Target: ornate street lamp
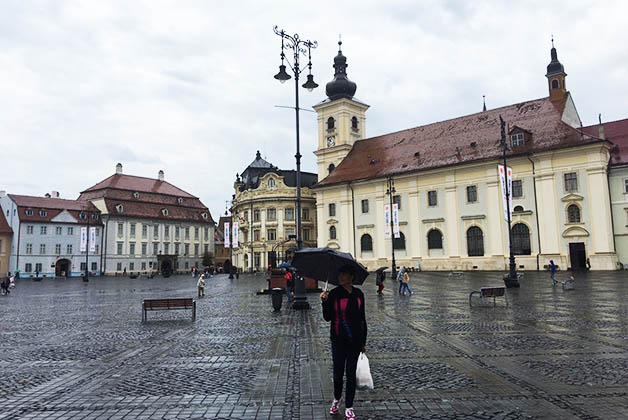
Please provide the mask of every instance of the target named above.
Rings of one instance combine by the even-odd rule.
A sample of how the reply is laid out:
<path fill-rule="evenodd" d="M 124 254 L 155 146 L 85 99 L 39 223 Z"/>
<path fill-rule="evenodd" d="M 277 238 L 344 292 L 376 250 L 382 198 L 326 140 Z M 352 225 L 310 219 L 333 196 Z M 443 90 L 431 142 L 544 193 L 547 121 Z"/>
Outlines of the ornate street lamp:
<path fill-rule="evenodd" d="M 510 203 L 511 197 L 511 192 L 509 191 L 508 176 L 508 170 L 506 157 L 506 153 L 508 149 L 508 145 L 506 140 L 505 123 L 500 114 L 500 120 L 501 134 L 500 145 L 502 149 L 503 155 L 504 174 L 505 180 L 504 184 L 506 201 L 506 210 L 508 226 L 509 248 L 509 273 L 504 276 L 504 282 L 507 288 L 518 288 L 520 285 L 517 277 L 515 259 L 513 251 L 513 241 L 512 237 Z"/>
<path fill-rule="evenodd" d="M 389 195 L 390 203 L 390 218 L 389 222 L 391 235 L 392 249 L 392 266 L 391 279 L 394 281 L 397 275 L 396 267 L 395 254 L 395 250 L 393 226 L 393 219 L 392 215 L 393 203 L 394 199 L 393 198 L 396 191 L 393 179 L 391 175 L 387 180 L 388 184 L 386 194 Z"/>
<path fill-rule="evenodd" d="M 311 60 L 311 50 L 317 47 L 317 41 L 302 40 L 298 34 L 288 35 L 284 30 L 280 30 L 275 25 L 274 32 L 281 37 L 281 64 L 279 67 L 279 72 L 273 77 L 283 83 L 292 77 L 286 71 L 285 61 L 293 72 L 295 81 L 295 100 L 296 122 L 296 181 L 297 197 L 296 202 L 297 222 L 296 231 L 297 249 L 302 249 L 301 206 L 301 175 L 300 164 L 301 156 L 300 152 L 299 105 L 299 76 L 304 69 L 301 69 L 299 63 L 301 54 L 306 55 L 307 53 L 308 61 L 307 67 L 308 69 L 307 81 L 303 85 L 309 92 L 319 86 L 314 81 L 311 72 L 312 65 Z M 299 276 L 295 283 L 295 299 L 293 304 L 293 308 L 298 309 L 309 309 L 310 305 L 307 301 L 305 283 L 305 279 Z M 293 63 L 291 66 L 284 52 L 285 49 L 292 49 L 293 55 Z"/>

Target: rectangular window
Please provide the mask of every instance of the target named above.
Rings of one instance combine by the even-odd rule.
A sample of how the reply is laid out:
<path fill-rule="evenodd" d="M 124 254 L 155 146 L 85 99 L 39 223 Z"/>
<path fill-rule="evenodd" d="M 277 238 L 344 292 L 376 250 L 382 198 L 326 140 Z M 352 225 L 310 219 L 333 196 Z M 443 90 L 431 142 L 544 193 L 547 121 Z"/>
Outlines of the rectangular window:
<path fill-rule="evenodd" d="M 365 199 L 361 200 L 361 210 L 363 214 L 368 213 L 369 211 L 369 203 L 368 199 Z"/>
<path fill-rule="evenodd" d="M 294 220 L 294 208 L 286 208 L 285 211 L 285 219 L 288 220 Z"/>
<path fill-rule="evenodd" d="M 396 195 L 394 196 L 393 197 L 393 204 L 397 204 L 398 208 L 398 210 L 401 210 L 401 197 L 400 195 Z"/>
<path fill-rule="evenodd" d="M 204 229 L 204 239 L 207 240 L 209 239 L 209 229 L 210 228 L 206 227 Z"/>
<path fill-rule="evenodd" d="M 46 235 L 47 233 L 47 227 L 45 226 L 41 226 L 40 229 L 40 234 L 42 235 Z"/>
<path fill-rule="evenodd" d="M 276 220 L 276 209 L 274 208 L 271 208 L 267 209 L 267 220 Z"/>
<path fill-rule="evenodd" d="M 624 192 L 627 193 L 628 193 L 628 179 L 625 179 L 624 182 Z"/>
<path fill-rule="evenodd" d="M 135 237 L 136 233 L 136 225 L 137 224 L 133 223 L 131 224 L 130 225 L 130 237 Z"/>
<path fill-rule="evenodd" d="M 39 273 L 42 271 L 42 263 L 36 263 L 35 266 L 35 270 L 38 274 Z"/>
<path fill-rule="evenodd" d="M 310 229 L 304 229 L 303 232 L 303 240 L 308 241 L 310 240 Z"/>
<path fill-rule="evenodd" d="M 122 263 L 117 263 L 116 268 L 117 271 L 122 271 Z"/>
<path fill-rule="evenodd" d="M 73 235 L 73 227 L 68 227 L 67 230 L 67 234 L 69 235 Z"/>
<path fill-rule="evenodd" d="M 28 273 L 32 272 L 32 264 L 30 263 L 26 263 L 24 267 L 25 272 L 29 272 Z"/>
<path fill-rule="evenodd" d="M 117 245 L 117 255 L 122 255 L 123 251 L 123 244 L 122 242 L 118 242 Z"/>
<path fill-rule="evenodd" d="M 81 262 L 80 265 L 80 271 L 85 271 L 86 269 L 86 264 L 85 262 Z"/>
<path fill-rule="evenodd" d="M 46 244 L 40 244 L 40 252 L 38 252 L 42 255 L 46 253 Z"/>
<path fill-rule="evenodd" d="M 34 227 L 32 226 L 34 225 L 27 225 L 27 232 L 25 233 L 29 234 L 33 234 Z"/>
<path fill-rule="evenodd" d="M 185 229 L 185 239 L 188 240 L 190 239 L 190 229 L 191 228 L 187 227 Z"/>
<path fill-rule="evenodd" d="M 159 245 L 159 243 L 158 242 L 154 242 L 153 245 L 153 255 L 158 255 Z"/>
<path fill-rule="evenodd" d="M 276 240 L 276 230 L 274 229 L 268 229 L 267 233 L 268 238 L 266 238 L 270 241 L 272 241 Z"/>
<path fill-rule="evenodd" d="M 142 226 L 142 238 L 147 238 L 148 234 L 148 225 L 144 224 Z"/>
<path fill-rule="evenodd" d="M 180 227 L 176 226 L 175 229 L 175 239 L 179 239 L 180 237 Z"/>
<path fill-rule="evenodd" d="M 305 220 L 309 220 L 310 218 L 310 213 L 309 208 L 302 208 L 302 219 Z"/>
<path fill-rule="evenodd" d="M 254 210 L 253 213 L 253 221 L 255 222 L 259 222 L 260 220 L 260 211 L 258 210 Z"/>
<path fill-rule="evenodd" d="M 73 251 L 73 245 L 71 244 L 67 244 L 66 247 L 66 254 L 71 255 L 72 255 Z"/>
<path fill-rule="evenodd" d="M 261 255 L 259 252 L 255 252 L 254 255 L 254 264 L 256 268 L 259 268 L 261 264 Z"/>
<path fill-rule="evenodd" d="M 100 236 L 100 230 L 97 228 L 95 228 L 95 236 L 98 237 Z"/>
<path fill-rule="evenodd" d="M 167 243 L 164 243 L 164 254 L 168 255 L 169 253 L 169 245 L 171 244 Z"/>
<path fill-rule="evenodd" d="M 194 227 L 194 238 L 195 240 L 199 240 L 199 227 Z"/>
<path fill-rule="evenodd" d="M 328 206 L 329 217 L 334 217 L 336 214 L 336 207 L 335 203 L 330 203 Z"/>
<path fill-rule="evenodd" d="M 93 272 L 97 271 L 97 262 L 92 262 L 91 267 L 91 271 Z"/>
<path fill-rule="evenodd" d="M 511 144 L 513 147 L 522 146 L 524 145 L 524 134 L 522 133 L 511 134 Z"/>
<path fill-rule="evenodd" d="M 286 239 L 289 239 L 291 237 L 295 237 L 295 228 L 286 228 Z"/>
<path fill-rule="evenodd" d="M 130 262 L 132 263 L 129 263 L 129 270 L 132 271 L 133 271 L 135 267 L 134 266 L 134 262 Z"/>
<path fill-rule="evenodd" d="M 178 255 L 180 250 L 180 245 L 179 243 L 175 243 L 175 255 Z"/>
<path fill-rule="evenodd" d="M 154 238 L 157 238 L 159 235 L 159 225 L 155 225 L 154 227 L 153 225 L 153 234 Z"/>
<path fill-rule="evenodd" d="M 248 221 L 248 211 L 244 211 L 243 215 L 243 219 L 246 221 Z"/>
<path fill-rule="evenodd" d="M 142 243 L 141 246 L 141 254 L 142 256 L 146 256 L 147 254 L 147 243 Z"/>
<path fill-rule="evenodd" d="M 512 197 L 515 198 L 520 198 L 523 196 L 522 185 L 522 181 L 520 180 L 513 180 L 512 183 Z"/>
<path fill-rule="evenodd" d="M 169 238 L 170 227 L 168 226 L 164 226 L 164 235 L 166 239 L 170 239 Z"/>
<path fill-rule="evenodd" d="M 466 188 L 467 196 L 467 200 L 469 203 L 473 203 L 477 202 L 477 186 L 467 186 Z"/>
<path fill-rule="evenodd" d="M 194 247 L 194 256 L 199 256 L 199 244 L 195 244 Z"/>
<path fill-rule="evenodd" d="M 26 254 L 32 254 L 32 244 L 27 243 L 26 246 Z"/>
<path fill-rule="evenodd" d="M 142 262 L 141 265 L 141 270 L 145 271 L 146 269 L 146 262 Z"/>
<path fill-rule="evenodd" d="M 260 230 L 254 230 L 254 241 L 259 241 L 260 239 Z"/>
<path fill-rule="evenodd" d="M 577 173 L 573 172 L 571 173 L 565 173 L 564 176 L 565 191 L 571 192 L 572 191 L 576 191 L 578 190 L 578 186 Z"/>
<path fill-rule="evenodd" d="M 132 256 L 136 255 L 135 254 L 135 250 L 136 244 L 134 243 L 130 243 L 129 246 L 129 254 Z"/>
<path fill-rule="evenodd" d="M 120 238 L 123 234 L 123 223 L 118 223 L 117 228 L 117 233 Z"/>
<path fill-rule="evenodd" d="M 437 204 L 437 191 L 428 191 L 428 206 L 436 206 Z"/>
<path fill-rule="evenodd" d="M 62 227 L 59 226 L 55 228 L 55 234 L 58 235 L 62 235 Z"/>
<path fill-rule="evenodd" d="M 206 244 L 204 246 L 204 252 L 207 253 L 209 252 L 209 246 L 210 245 Z"/>
<path fill-rule="evenodd" d="M 56 244 L 55 247 L 55 253 L 56 255 L 60 255 L 61 253 L 61 244 Z"/>
<path fill-rule="evenodd" d="M 189 246 L 190 248 L 189 244 L 186 243 L 184 246 L 184 255 L 187 256 L 189 255 Z"/>
<path fill-rule="evenodd" d="M 95 254 L 99 254 L 99 244 L 96 244 L 95 247 Z"/>

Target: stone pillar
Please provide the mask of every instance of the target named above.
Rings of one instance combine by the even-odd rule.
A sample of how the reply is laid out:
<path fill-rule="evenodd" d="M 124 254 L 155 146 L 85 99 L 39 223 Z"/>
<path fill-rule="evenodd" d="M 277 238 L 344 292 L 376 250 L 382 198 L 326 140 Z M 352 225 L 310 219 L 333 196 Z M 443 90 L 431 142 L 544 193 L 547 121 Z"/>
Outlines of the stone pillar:
<path fill-rule="evenodd" d="M 352 203 L 350 198 L 342 198 L 339 203 L 340 207 L 338 216 L 339 223 L 337 232 L 340 245 L 340 251 L 354 254 L 354 245 L 353 218 Z"/>
<path fill-rule="evenodd" d="M 506 222 L 504 219 L 502 209 L 502 198 L 500 188 L 499 180 L 497 180 L 487 182 L 487 208 L 488 212 L 487 229 L 486 233 L 489 240 L 489 251 L 490 255 L 503 257 L 506 253 L 507 244 L 504 242 L 506 226 Z M 497 177 L 497 172 L 495 171 L 494 176 Z"/>
<path fill-rule="evenodd" d="M 319 195 L 320 201 L 317 198 L 316 207 L 317 229 L 317 247 L 325 247 L 327 244 L 326 228 L 327 224 L 325 222 L 325 205 L 322 201 L 322 195 Z"/>
<path fill-rule="evenodd" d="M 408 256 L 412 258 L 417 258 L 421 256 L 419 228 L 420 227 L 419 202 L 419 190 L 408 193 L 408 214 L 406 238 L 408 238 L 409 248 Z"/>
<path fill-rule="evenodd" d="M 390 241 L 385 239 L 384 233 L 386 221 L 385 219 L 384 210 L 385 200 L 386 196 L 382 195 L 378 195 L 375 199 L 375 229 L 374 248 L 374 256 L 378 259 L 391 258 L 391 249 L 387 249 L 390 247 Z"/>
<path fill-rule="evenodd" d="M 614 250 L 612 219 L 608 183 L 605 167 L 599 166 L 587 169 L 587 182 L 589 197 L 588 208 L 590 212 L 591 225 L 590 230 L 592 237 L 591 241 L 593 249 L 587 250 L 591 260 L 592 269 L 604 269 L 609 270 L 616 269 L 617 258 Z"/>
<path fill-rule="evenodd" d="M 445 234 L 445 241 L 447 253 L 444 256 L 459 258 L 460 254 L 460 243 L 459 226 L 457 206 L 457 195 L 455 186 L 450 186 L 445 188 L 445 212 L 446 218 L 445 222 L 447 230 Z"/>
<path fill-rule="evenodd" d="M 537 175 L 536 179 L 539 220 L 539 233 L 541 245 L 544 254 L 555 255 L 560 255 L 559 236 L 559 230 L 557 212 L 557 193 L 555 189 L 555 180 L 553 172 L 541 175 Z"/>

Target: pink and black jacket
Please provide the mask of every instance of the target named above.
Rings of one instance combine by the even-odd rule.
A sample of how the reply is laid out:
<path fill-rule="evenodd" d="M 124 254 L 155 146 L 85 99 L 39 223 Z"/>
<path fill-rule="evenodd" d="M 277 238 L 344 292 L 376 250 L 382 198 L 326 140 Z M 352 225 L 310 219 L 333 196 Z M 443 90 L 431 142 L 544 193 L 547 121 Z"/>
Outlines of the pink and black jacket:
<path fill-rule="evenodd" d="M 350 346 L 360 350 L 365 345 L 367 334 L 367 327 L 365 315 L 365 304 L 363 292 L 359 289 L 354 287 L 351 294 L 345 288 L 338 286 L 330 292 L 327 300 L 322 303 L 324 320 L 331 321 L 330 335 L 331 340 L 338 344 Z"/>

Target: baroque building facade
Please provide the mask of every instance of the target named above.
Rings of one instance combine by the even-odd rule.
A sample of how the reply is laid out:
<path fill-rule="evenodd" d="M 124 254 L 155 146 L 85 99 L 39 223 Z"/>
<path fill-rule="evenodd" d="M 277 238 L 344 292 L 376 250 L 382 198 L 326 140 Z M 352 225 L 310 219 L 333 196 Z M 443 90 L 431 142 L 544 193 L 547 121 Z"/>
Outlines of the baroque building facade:
<path fill-rule="evenodd" d="M 231 210 L 233 220 L 239 224 L 238 246 L 232 249 L 232 262 L 239 271 L 262 271 L 274 262 L 290 261 L 293 253 L 296 249 L 296 171 L 279 169 L 262 158 L 258 150 L 255 160 L 236 178 Z M 311 186 L 317 182 L 316 174 L 301 171 L 302 235 L 303 247 L 316 247 L 316 202 Z"/>
<path fill-rule="evenodd" d="M 117 164 L 116 173 L 81 193 L 78 200 L 88 200 L 101 211 L 104 224 L 104 251 L 103 266 L 106 274 L 116 275 L 126 273 L 148 273 L 155 272 L 168 273 L 188 271 L 194 266 L 199 267 L 205 252 L 214 253 L 214 223 L 209 210 L 198 198 L 165 181 L 163 171 L 159 171 L 157 179 L 127 175 L 123 174 L 122 164 Z"/>
<path fill-rule="evenodd" d="M 8 223 L 5 216 L 10 216 L 10 210 L 5 213 L 0 205 L 0 282 L 10 275 L 9 259 L 11 251 L 11 244 L 13 235 L 13 231 L 11 227 Z M 0 199 L 6 194 L 4 191 L 0 193 Z"/>
<path fill-rule="evenodd" d="M 500 116 L 506 121 L 506 132 L 508 165 L 513 171 L 512 200 L 513 209 L 512 234 L 518 270 L 544 269 L 552 258 L 561 268 L 584 268 L 589 260 L 592 269 L 616 269 L 617 261 L 613 239 L 607 172 L 612 145 L 608 140 L 584 131 L 573 100 L 566 87 L 566 74 L 552 45 L 550 63 L 547 67 L 548 96 L 449 120 L 371 138 L 365 136 L 365 114 L 368 106 L 354 97 L 357 86 L 348 79 L 346 58 L 340 49 L 334 60 L 335 76 L 326 88 L 328 98 L 314 107 L 318 114 L 318 147 L 316 151 L 319 182 L 315 187 L 318 224 L 318 246 L 328 246 L 353 254 L 371 270 L 391 263 L 393 246 L 397 264 L 429 270 L 502 270 L 507 269 L 509 249 L 508 227 L 505 221 L 498 172 L 501 156 Z M 399 238 L 388 238 L 384 207 L 392 201 L 399 206 Z"/>
<path fill-rule="evenodd" d="M 98 275 L 102 273 L 102 236 L 103 228 L 100 211 L 87 200 L 68 200 L 59 198 L 58 193 L 54 192 L 44 197 L 37 197 L 1 193 L 0 198 L 0 206 L 13 233 L 9 261 L 9 271 L 20 271 L 20 277 L 67 277 L 84 275 L 87 266 L 90 274 Z M 88 227 L 88 222 L 90 228 L 94 228 L 94 234 L 90 244 L 86 251 L 81 251 L 81 227 Z"/>

